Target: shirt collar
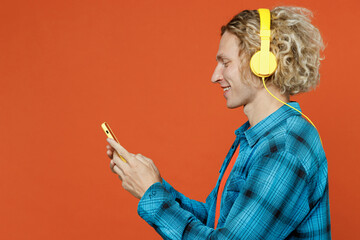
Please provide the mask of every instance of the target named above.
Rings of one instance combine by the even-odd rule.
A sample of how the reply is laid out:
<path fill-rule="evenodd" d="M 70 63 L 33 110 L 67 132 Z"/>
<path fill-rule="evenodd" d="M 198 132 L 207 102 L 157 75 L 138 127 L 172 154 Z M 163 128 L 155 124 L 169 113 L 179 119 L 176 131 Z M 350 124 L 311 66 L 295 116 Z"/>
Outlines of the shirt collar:
<path fill-rule="evenodd" d="M 238 136 L 244 133 L 250 147 L 253 147 L 260 137 L 267 135 L 269 131 L 279 123 L 293 115 L 301 115 L 300 113 L 291 108 L 284 104 L 284 105 L 274 112 L 249 129 L 248 129 L 250 125 L 248 121 L 235 131 L 235 134 Z M 288 104 L 301 112 L 301 108 L 297 102 L 289 102 Z"/>

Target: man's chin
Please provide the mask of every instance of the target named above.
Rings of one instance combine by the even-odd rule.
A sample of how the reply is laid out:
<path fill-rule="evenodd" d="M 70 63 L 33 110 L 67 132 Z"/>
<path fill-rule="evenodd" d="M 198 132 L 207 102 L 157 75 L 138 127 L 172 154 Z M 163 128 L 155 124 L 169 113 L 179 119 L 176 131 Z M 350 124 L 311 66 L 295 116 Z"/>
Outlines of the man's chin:
<path fill-rule="evenodd" d="M 227 108 L 231 109 L 238 108 L 243 106 L 244 107 L 247 105 L 245 104 L 241 104 L 243 103 L 238 104 L 240 103 L 235 104 L 230 102 L 226 102 L 226 104 Z"/>
<path fill-rule="evenodd" d="M 236 105 L 229 103 L 227 104 L 227 108 L 232 109 L 238 108 L 242 106 L 243 105 Z"/>

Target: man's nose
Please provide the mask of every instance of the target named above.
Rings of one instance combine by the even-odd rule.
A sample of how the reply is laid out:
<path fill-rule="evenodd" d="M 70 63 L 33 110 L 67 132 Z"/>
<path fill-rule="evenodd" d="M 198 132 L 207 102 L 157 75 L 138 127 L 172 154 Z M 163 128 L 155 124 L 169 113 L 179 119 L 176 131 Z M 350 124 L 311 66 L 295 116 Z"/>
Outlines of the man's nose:
<path fill-rule="evenodd" d="M 218 67 L 217 65 L 213 73 L 211 80 L 211 82 L 215 83 L 220 80 L 223 79 L 223 76 L 220 68 L 218 64 Z"/>

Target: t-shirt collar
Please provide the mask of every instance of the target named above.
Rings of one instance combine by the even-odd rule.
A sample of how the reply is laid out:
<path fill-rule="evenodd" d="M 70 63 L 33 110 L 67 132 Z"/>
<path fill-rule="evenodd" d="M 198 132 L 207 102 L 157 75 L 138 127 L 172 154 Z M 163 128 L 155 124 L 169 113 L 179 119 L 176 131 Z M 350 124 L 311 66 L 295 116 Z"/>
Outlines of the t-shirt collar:
<path fill-rule="evenodd" d="M 268 134 L 271 129 L 277 125 L 277 124 L 293 115 L 301 115 L 300 113 L 291 108 L 284 104 L 284 105 L 274 112 L 249 129 L 248 129 L 250 125 L 248 121 L 235 131 L 235 135 L 240 135 L 244 133 L 250 147 L 253 147 L 260 137 Z M 301 112 L 301 108 L 297 102 L 290 102 L 286 104 L 288 104 Z"/>

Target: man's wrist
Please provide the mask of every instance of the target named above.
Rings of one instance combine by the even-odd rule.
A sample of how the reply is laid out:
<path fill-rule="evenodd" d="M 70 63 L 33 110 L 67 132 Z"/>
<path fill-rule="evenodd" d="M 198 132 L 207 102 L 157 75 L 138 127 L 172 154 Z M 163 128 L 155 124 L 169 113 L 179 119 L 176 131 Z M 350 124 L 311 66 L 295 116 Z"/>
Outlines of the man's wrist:
<path fill-rule="evenodd" d="M 161 183 L 162 185 L 162 181 L 160 182 L 161 181 L 157 181 L 155 182 L 154 182 L 145 189 L 142 190 L 142 194 L 141 194 L 139 199 L 141 199 L 144 195 L 149 189 L 150 187 L 157 183 Z"/>

